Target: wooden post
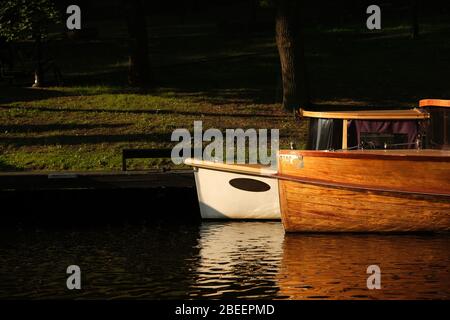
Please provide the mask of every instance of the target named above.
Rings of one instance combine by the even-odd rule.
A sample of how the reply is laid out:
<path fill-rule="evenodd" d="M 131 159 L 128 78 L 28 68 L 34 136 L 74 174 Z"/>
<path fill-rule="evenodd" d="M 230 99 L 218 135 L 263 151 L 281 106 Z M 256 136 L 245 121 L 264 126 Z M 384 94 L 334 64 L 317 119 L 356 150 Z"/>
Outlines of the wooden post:
<path fill-rule="evenodd" d="M 348 125 L 348 121 L 347 119 L 343 119 L 342 126 L 343 126 L 342 131 L 342 149 L 347 149 L 347 135 Z"/>
<path fill-rule="evenodd" d="M 449 116 L 447 112 L 446 111 L 442 111 L 443 113 L 443 132 L 444 142 L 444 146 L 448 146 L 449 142 L 448 137 L 449 136 L 448 131 L 449 129 L 447 124 L 449 123 L 448 118 Z"/>

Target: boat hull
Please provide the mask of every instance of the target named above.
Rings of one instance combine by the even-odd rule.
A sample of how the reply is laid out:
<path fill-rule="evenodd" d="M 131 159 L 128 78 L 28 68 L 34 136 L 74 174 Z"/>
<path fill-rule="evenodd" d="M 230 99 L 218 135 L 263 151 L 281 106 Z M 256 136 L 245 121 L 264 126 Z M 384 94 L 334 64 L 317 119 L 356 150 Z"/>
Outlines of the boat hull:
<path fill-rule="evenodd" d="M 196 186 L 201 216 L 204 219 L 259 219 L 280 220 L 280 212 L 278 188 L 278 180 L 275 178 L 265 177 L 254 175 L 223 171 L 197 167 L 195 173 Z"/>
<path fill-rule="evenodd" d="M 279 159 L 279 185 L 282 219 L 286 232 L 419 232 L 450 231 L 450 164 L 445 157 L 421 158 L 418 153 L 416 158 L 409 158 L 393 153 L 387 153 L 379 157 L 374 153 L 368 153 L 369 157 L 362 153 L 356 154 L 349 153 L 345 155 L 341 153 L 313 152 L 287 151 Z"/>
<path fill-rule="evenodd" d="M 287 232 L 415 232 L 438 231 L 450 231 L 450 198 L 439 196 L 373 191 L 361 189 L 311 184 L 302 182 L 290 181 L 280 181 L 280 192 L 283 224 Z"/>

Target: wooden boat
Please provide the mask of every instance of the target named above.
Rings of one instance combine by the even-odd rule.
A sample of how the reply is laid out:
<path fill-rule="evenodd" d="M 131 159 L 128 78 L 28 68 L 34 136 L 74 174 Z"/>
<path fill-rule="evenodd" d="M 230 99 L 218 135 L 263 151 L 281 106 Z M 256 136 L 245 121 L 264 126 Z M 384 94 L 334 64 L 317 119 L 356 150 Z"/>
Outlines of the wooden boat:
<path fill-rule="evenodd" d="M 279 181 L 282 221 L 287 232 L 388 232 L 427 231 L 450 231 L 450 151 L 436 150 L 369 150 L 328 152 L 324 151 L 287 151 L 280 151 L 279 160 Z"/>
<path fill-rule="evenodd" d="M 287 232 L 389 232 L 450 231 L 450 151 L 445 143 L 449 138 L 441 139 L 445 144 L 438 145 L 440 150 L 420 149 L 421 139 L 426 143 L 427 137 L 420 137 L 420 129 L 415 130 L 415 145 L 407 142 L 398 144 L 407 147 L 413 146 L 419 149 L 390 150 L 385 142 L 385 150 L 348 150 L 347 140 L 350 122 L 355 120 L 392 122 L 397 121 L 426 121 L 433 115 L 418 109 L 407 110 L 339 112 L 318 113 L 314 112 L 301 112 L 303 116 L 307 116 L 319 119 L 331 119 L 342 122 L 342 149 L 337 151 L 322 150 L 281 150 L 278 157 L 278 172 L 282 221 Z M 438 102 L 433 101 L 428 104 L 421 103 L 430 107 Z"/>
<path fill-rule="evenodd" d="M 275 175 L 277 171 L 268 167 L 260 165 L 232 164 L 227 164 L 209 161 L 198 160 L 190 158 L 185 160 L 185 164 L 194 167 L 194 172 L 201 217 L 205 219 L 280 219 L 280 212 L 278 186 L 278 181 Z"/>

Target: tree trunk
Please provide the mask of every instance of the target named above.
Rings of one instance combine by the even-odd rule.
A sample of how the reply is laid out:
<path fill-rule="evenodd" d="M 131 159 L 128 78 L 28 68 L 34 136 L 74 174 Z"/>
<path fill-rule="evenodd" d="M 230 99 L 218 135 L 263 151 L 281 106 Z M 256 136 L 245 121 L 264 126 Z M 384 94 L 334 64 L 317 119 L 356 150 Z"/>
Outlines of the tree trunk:
<path fill-rule="evenodd" d="M 411 7 L 412 13 L 412 31 L 411 35 L 412 39 L 414 39 L 418 38 L 419 34 L 419 30 L 418 13 L 418 0 L 412 0 L 412 9 Z"/>
<path fill-rule="evenodd" d="M 146 25 L 146 17 L 143 4 L 141 0 L 124 0 L 123 3 L 124 4 L 129 36 L 129 64 L 128 81 L 130 85 L 138 86 L 152 84 L 152 77 L 148 53 L 148 37 Z"/>
<path fill-rule="evenodd" d="M 283 107 L 288 110 L 297 110 L 298 108 L 308 106 L 309 102 L 308 89 L 306 75 L 306 69 L 303 42 L 303 35 L 301 30 L 299 1 L 295 0 L 277 0 L 276 25 L 276 41 L 280 58 L 283 89 Z"/>
<path fill-rule="evenodd" d="M 33 87 L 40 87 L 44 85 L 44 75 L 42 63 L 42 43 L 41 36 L 40 34 L 35 36 L 35 56 L 36 62 L 34 74 L 34 82 L 32 86 Z"/>

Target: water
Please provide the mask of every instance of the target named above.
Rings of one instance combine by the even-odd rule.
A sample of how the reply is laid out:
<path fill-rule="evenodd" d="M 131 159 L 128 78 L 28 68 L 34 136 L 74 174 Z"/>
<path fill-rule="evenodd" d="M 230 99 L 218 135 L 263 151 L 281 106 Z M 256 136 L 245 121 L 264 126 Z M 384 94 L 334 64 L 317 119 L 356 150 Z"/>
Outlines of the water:
<path fill-rule="evenodd" d="M 73 230 L 2 230 L 0 237 L 0 298 L 68 298 L 161 299 L 236 298 L 303 299 L 450 299 L 450 235 L 285 235 L 280 222 L 204 222 L 199 225 L 173 225 L 167 224 L 109 227 Z M 82 290 L 66 290 L 66 267 L 72 264 L 78 264 L 82 271 Z M 381 290 L 367 290 L 366 267 L 375 263 L 381 267 Z"/>

